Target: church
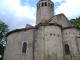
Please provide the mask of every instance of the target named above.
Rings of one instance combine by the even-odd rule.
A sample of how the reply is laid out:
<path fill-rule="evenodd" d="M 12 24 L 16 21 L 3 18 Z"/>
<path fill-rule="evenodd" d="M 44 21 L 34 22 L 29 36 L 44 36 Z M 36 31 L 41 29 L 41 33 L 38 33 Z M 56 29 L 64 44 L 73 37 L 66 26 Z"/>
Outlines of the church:
<path fill-rule="evenodd" d="M 16 29 L 7 33 L 6 38 L 7 36 L 7 43 L 4 54 L 3 60 L 80 60 L 80 28 L 75 26 L 71 26 L 70 22 L 69 21 L 65 15 L 61 13 L 61 14 L 54 15 L 54 3 L 50 0 L 39 0 L 39 2 L 37 4 L 36 19 L 36 25 L 34 26 L 29 25 L 31 24 L 27 24 L 25 28 Z"/>

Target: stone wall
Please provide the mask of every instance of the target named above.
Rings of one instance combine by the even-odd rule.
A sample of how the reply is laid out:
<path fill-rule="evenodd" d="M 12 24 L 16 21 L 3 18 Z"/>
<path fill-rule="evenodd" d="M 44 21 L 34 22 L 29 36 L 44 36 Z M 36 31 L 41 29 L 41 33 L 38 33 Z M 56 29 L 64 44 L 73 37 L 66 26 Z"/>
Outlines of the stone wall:
<path fill-rule="evenodd" d="M 59 14 L 57 15 L 56 15 L 53 17 L 51 22 L 49 23 L 56 23 L 62 25 L 62 27 L 66 27 L 71 26 L 70 22 L 69 21 L 64 14 Z"/>
<path fill-rule="evenodd" d="M 40 22 L 44 22 L 49 19 L 54 15 L 54 10 L 53 12 L 54 8 L 53 10 L 54 5 L 53 2 L 50 1 L 40 1 L 37 5 L 37 9 L 36 20 L 36 24 L 39 24 Z M 44 6 L 42 6 L 42 2 L 45 3 L 46 2 L 47 4 L 47 5 L 46 7 L 44 3 Z M 50 7 L 48 4 L 48 3 L 50 3 Z M 52 8 L 51 6 L 52 3 Z"/>
<path fill-rule="evenodd" d="M 42 27 L 38 28 L 38 31 L 37 29 L 35 36 L 36 34 L 35 39 L 35 49 L 34 52 L 35 50 L 35 55 L 34 56 L 35 60 L 63 60 L 63 51 L 62 38 L 61 28 L 57 26 L 40 26 Z"/>
<path fill-rule="evenodd" d="M 32 29 L 33 30 L 28 30 L 19 32 L 15 32 L 9 35 L 7 38 L 8 39 L 7 44 L 5 51 L 3 60 L 33 60 L 33 44 L 34 34 L 34 30 Z M 28 44 L 27 47 L 26 53 L 22 53 L 22 48 L 23 42 L 26 42 Z"/>
<path fill-rule="evenodd" d="M 63 30 L 63 41 L 64 45 L 67 44 L 69 45 L 70 53 L 71 54 L 65 55 L 65 49 L 64 52 L 65 60 L 79 60 L 80 59 L 79 56 L 80 55 L 78 49 L 77 42 L 76 38 L 79 37 L 80 37 L 80 31 L 79 30 L 75 28 L 70 28 L 72 29 L 67 29 Z"/>

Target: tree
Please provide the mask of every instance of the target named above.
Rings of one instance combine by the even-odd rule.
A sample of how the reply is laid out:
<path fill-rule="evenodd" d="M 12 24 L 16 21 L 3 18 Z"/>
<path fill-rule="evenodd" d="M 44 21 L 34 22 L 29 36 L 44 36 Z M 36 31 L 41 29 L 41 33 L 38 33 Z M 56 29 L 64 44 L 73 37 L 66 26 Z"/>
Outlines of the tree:
<path fill-rule="evenodd" d="M 72 25 L 72 26 L 76 26 L 80 27 L 80 15 L 78 18 L 72 19 L 70 21 Z"/>
<path fill-rule="evenodd" d="M 7 35 L 5 34 L 9 31 L 8 26 L 9 25 L 7 25 L 3 22 L 0 20 L 0 55 L 2 55 L 2 57 L 3 57 L 5 45 L 7 40 L 5 35 Z M 0 58 L 0 60 L 2 60 L 2 58 Z"/>
<path fill-rule="evenodd" d="M 0 20 L 0 44 L 4 45 L 6 42 L 6 37 L 5 36 L 8 31 L 9 31 L 8 26 L 9 25 L 7 25 L 3 22 Z"/>
<path fill-rule="evenodd" d="M 2 60 L 4 52 L 4 48 L 5 48 L 1 43 L 0 45 L 0 54 L 2 57 L 1 56 L 0 60 Z"/>

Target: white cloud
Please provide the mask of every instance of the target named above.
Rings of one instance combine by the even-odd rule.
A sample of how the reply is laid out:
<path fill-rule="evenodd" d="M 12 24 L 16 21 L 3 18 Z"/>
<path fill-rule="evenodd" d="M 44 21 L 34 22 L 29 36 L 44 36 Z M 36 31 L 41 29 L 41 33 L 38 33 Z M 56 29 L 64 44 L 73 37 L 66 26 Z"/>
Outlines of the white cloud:
<path fill-rule="evenodd" d="M 61 3 L 62 1 L 66 1 L 64 0 L 52 0 L 55 4 L 57 2 Z"/>
<path fill-rule="evenodd" d="M 76 17 L 80 16 L 80 0 L 73 0 L 75 1 L 71 0 L 66 0 L 66 2 L 65 3 L 61 3 L 61 4 L 55 11 L 56 14 L 63 13 L 70 19 L 72 18 L 76 18 Z"/>
<path fill-rule="evenodd" d="M 20 0 L 0 0 L 0 20 L 4 21 L 7 25 L 8 23 L 9 28 L 12 30 L 17 28 L 21 28 L 25 27 L 26 23 L 27 24 L 35 25 L 36 15 L 35 17 L 36 12 L 36 8 L 34 7 L 29 6 L 31 5 L 25 4 L 28 6 L 21 6 L 20 4 Z M 69 18 L 73 18 L 79 16 L 80 14 L 80 7 L 79 9 L 80 5 L 80 1 L 78 0 L 73 0 L 75 1 L 71 0 L 51 0 L 55 3 L 57 2 L 61 3 L 61 5 L 56 9 L 55 8 L 55 12 L 56 14 L 63 13 Z M 65 1 L 64 3 L 63 3 L 60 2 Z"/>
<path fill-rule="evenodd" d="M 12 29 L 21 28 L 25 27 L 26 24 L 30 24 L 35 25 L 35 19 L 36 21 L 35 17 L 36 9 L 35 8 L 28 5 L 26 6 L 21 6 L 20 4 L 20 0 L 0 0 L 0 20 L 4 21 L 7 25 L 8 24 L 9 27 L 12 31 Z"/>

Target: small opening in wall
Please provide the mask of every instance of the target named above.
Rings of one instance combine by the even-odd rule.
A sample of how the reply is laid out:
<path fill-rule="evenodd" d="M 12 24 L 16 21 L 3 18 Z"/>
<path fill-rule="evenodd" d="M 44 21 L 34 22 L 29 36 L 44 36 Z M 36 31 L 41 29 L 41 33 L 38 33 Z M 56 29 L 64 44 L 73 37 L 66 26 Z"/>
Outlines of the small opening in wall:
<path fill-rule="evenodd" d="M 58 36 L 59 38 L 59 33 Z"/>
<path fill-rule="evenodd" d="M 52 3 L 51 6 L 52 8 Z"/>
<path fill-rule="evenodd" d="M 54 35 L 55 37 L 55 34 Z"/>
<path fill-rule="evenodd" d="M 67 44 L 65 44 L 65 52 L 66 56 L 68 54 L 70 54 L 69 45 Z"/>
<path fill-rule="evenodd" d="M 50 7 L 50 3 L 48 3 L 49 8 Z"/>
<path fill-rule="evenodd" d="M 45 2 L 45 6 L 47 6 L 47 2 Z"/>
<path fill-rule="evenodd" d="M 52 33 L 49 34 L 52 35 Z"/>
<path fill-rule="evenodd" d="M 67 36 L 67 33 L 66 34 Z"/>
<path fill-rule="evenodd" d="M 42 1 L 42 6 L 44 6 L 44 3 Z"/>
<path fill-rule="evenodd" d="M 22 53 L 26 53 L 27 45 L 26 41 L 25 43 L 24 41 L 22 49 Z"/>
<path fill-rule="evenodd" d="M 40 7 L 40 4 L 39 5 Z"/>

